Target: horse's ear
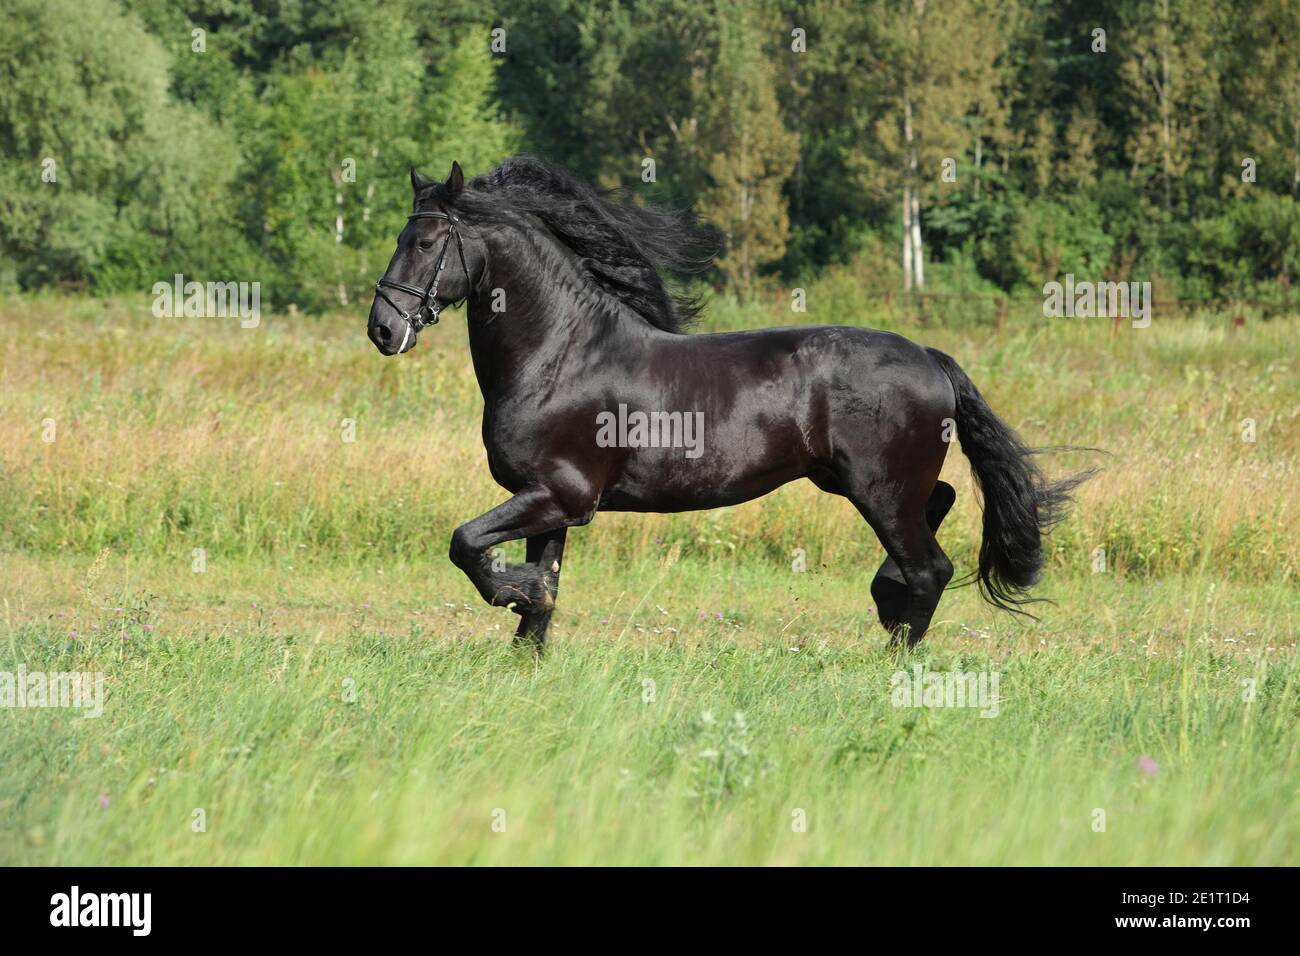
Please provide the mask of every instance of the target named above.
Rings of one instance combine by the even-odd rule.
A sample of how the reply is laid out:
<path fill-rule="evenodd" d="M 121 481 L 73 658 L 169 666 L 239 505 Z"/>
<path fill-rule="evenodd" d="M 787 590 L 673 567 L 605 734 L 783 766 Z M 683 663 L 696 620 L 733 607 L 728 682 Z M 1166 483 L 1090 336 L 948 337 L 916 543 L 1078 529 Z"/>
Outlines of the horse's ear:
<path fill-rule="evenodd" d="M 410 169 L 410 174 L 411 182 L 414 193 L 418 195 L 422 190 L 426 189 L 435 182 L 420 174 L 413 165 Z"/>
<path fill-rule="evenodd" d="M 464 178 L 462 170 L 458 162 L 453 161 L 452 167 L 446 182 L 449 194 L 453 197 L 460 193 L 464 185 Z"/>

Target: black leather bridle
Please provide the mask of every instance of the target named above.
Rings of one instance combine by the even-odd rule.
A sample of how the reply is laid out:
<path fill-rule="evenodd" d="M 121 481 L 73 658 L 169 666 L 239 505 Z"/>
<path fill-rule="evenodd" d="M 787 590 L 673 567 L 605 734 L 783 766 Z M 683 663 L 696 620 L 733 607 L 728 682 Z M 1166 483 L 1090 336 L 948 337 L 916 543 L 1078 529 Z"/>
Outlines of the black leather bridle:
<path fill-rule="evenodd" d="M 444 211 L 418 211 L 408 215 L 408 221 L 419 219 L 442 219 L 448 221 L 448 231 L 437 260 L 432 277 L 424 289 L 382 276 L 376 281 L 376 292 L 401 315 L 407 327 L 398 351 L 403 351 L 410 335 L 438 322 L 441 309 L 436 300 L 439 280 L 445 266 L 448 249 L 453 238 L 456 242 L 458 254 L 466 280 L 467 290 L 470 284 L 470 278 L 464 256 L 462 239 L 456 226 L 460 219 Z M 413 313 L 409 313 L 394 302 L 385 291 L 385 287 L 419 297 L 419 304 Z"/>

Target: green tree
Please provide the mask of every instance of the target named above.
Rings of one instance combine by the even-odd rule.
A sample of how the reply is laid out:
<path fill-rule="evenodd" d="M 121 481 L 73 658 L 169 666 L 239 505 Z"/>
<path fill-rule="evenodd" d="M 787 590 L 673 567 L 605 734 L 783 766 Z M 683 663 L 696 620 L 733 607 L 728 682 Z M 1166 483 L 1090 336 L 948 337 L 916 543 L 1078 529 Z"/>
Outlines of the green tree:
<path fill-rule="evenodd" d="M 1154 186 L 1166 218 L 1171 218 L 1197 156 L 1209 110 L 1216 97 L 1217 81 L 1209 51 L 1214 36 L 1207 28 L 1212 11 L 1185 4 L 1171 4 L 1170 0 L 1150 0 L 1133 5 L 1126 13 L 1122 34 L 1120 75 L 1126 85 L 1131 112 L 1132 134 L 1127 140 L 1132 175 Z"/>
<path fill-rule="evenodd" d="M 423 126 L 419 140 L 433 173 L 444 174 L 456 160 L 470 173 L 483 172 L 518 151 L 523 143 L 522 131 L 516 123 L 505 116 L 496 94 L 497 73 L 502 60 L 489 51 L 489 28 L 481 27 L 467 32 L 440 65 L 439 73 L 432 78 L 423 97 Z"/>
<path fill-rule="evenodd" d="M 322 65 L 304 55 L 290 57 L 271 77 L 260 111 L 252 118 L 247 219 L 261 232 L 261 247 L 271 262 L 277 297 L 307 306 L 346 305 L 368 294 L 375 275 L 383 269 L 410 202 L 408 166 L 436 169 L 458 158 L 467 169 L 482 170 L 515 151 L 520 137 L 515 127 L 501 116 L 492 95 L 496 64 L 488 50 L 488 28 L 470 29 L 430 75 L 413 29 L 381 13 L 353 26 L 360 31 L 338 55 Z M 370 49 L 385 49 L 382 59 L 369 56 Z"/>
<path fill-rule="evenodd" d="M 783 256 L 789 225 L 783 185 L 791 173 L 798 153 L 798 136 L 784 127 L 775 89 L 776 72 L 772 50 L 765 49 L 764 37 L 780 36 L 748 5 L 736 3 L 724 7 L 715 61 L 697 75 L 694 97 L 698 119 L 698 137 L 690 146 L 707 159 L 708 183 L 700 198 L 700 211 L 726 233 L 729 247 L 717 263 L 728 285 L 743 297 L 752 295 L 759 270 Z"/>
<path fill-rule="evenodd" d="M 238 257 L 239 242 L 226 196 L 239 162 L 236 150 L 220 128 L 197 111 L 169 99 L 169 57 L 137 20 L 106 0 L 11 0 L 7 19 L 24 27 L 0 34 L 0 242 L 6 282 L 82 281 L 104 288 L 144 288 L 172 271 L 198 272 Z"/>
<path fill-rule="evenodd" d="M 942 188 L 944 163 L 965 155 L 986 135 L 1002 128 L 1001 109 L 987 91 L 997 86 L 997 63 L 1005 48 L 1005 31 L 995 5 L 977 0 L 960 0 L 935 6 L 924 0 L 898 0 L 875 6 L 866 19 L 866 44 L 872 51 L 872 69 L 863 81 L 871 86 L 872 115 L 866 118 L 871 145 L 858 165 L 860 176 L 872 187 L 900 194 L 902 215 L 902 262 L 905 290 L 924 288 L 924 250 L 921 217 L 922 200 Z"/>

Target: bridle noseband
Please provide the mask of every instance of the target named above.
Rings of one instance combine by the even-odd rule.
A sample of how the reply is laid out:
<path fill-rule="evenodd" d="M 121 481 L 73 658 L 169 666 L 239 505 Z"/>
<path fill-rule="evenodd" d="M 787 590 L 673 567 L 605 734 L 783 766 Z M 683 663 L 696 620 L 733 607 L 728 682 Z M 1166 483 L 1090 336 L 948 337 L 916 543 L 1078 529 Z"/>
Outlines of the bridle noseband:
<path fill-rule="evenodd" d="M 444 268 L 450 242 L 454 237 L 468 288 L 471 282 L 463 252 L 463 243 L 456 224 L 461 220 L 445 211 L 418 211 L 408 215 L 408 221 L 419 219 L 442 219 L 448 221 L 448 231 L 437 260 L 432 278 L 424 289 L 381 276 L 376 282 L 377 293 L 398 312 L 407 325 L 399 351 L 403 350 L 411 334 L 438 322 L 441 308 L 436 301 L 439 279 Z M 419 297 L 419 304 L 413 314 L 398 306 L 385 291 L 386 287 Z"/>

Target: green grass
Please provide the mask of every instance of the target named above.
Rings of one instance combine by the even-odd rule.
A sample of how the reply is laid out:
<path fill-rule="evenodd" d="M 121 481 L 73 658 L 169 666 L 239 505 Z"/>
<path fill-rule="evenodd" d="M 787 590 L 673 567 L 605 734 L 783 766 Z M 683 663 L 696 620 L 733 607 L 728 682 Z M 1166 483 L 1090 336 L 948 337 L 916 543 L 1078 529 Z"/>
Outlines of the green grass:
<path fill-rule="evenodd" d="M 856 599 L 863 577 L 687 562 L 586 568 L 575 559 L 549 655 L 541 662 L 507 644 L 509 615 L 480 606 L 452 574 L 404 567 L 358 573 L 236 567 L 201 575 L 149 566 L 94 577 L 82 596 L 43 615 L 10 604 L 0 659 L 50 671 L 101 670 L 106 676 L 105 715 L 89 720 L 70 710 L 0 710 L 0 862 L 116 864 L 423 863 L 579 863 L 1296 864 L 1300 819 L 1285 810 L 1297 797 L 1300 699 L 1291 590 L 1274 585 L 1227 589 L 1212 581 L 1171 579 L 1146 587 L 1103 575 L 1065 583 L 1039 625 L 992 614 L 968 589 L 948 595 L 938 628 L 914 656 L 897 657 Z M 891 675 L 920 662 L 927 670 L 999 673 L 997 716 L 968 709 L 893 707 Z M 149 581 L 171 595 L 132 613 L 132 582 Z M 206 832 L 193 832 L 194 810 L 205 813 Z M 21 569 L 36 578 L 48 570 L 39 563 Z M 801 810 L 807 832 L 792 829 Z"/>
<path fill-rule="evenodd" d="M 799 485 L 737 508 L 677 516 L 604 515 L 571 535 L 550 652 L 541 662 L 508 646 L 514 615 L 486 607 L 444 556 L 451 528 L 503 498 L 486 473 L 464 331 L 449 320 L 401 361 L 375 357 L 352 317 L 267 317 L 257 333 L 217 324 L 159 325 L 139 303 L 41 297 L 0 307 L 0 669 L 103 672 L 104 716 L 0 706 L 0 864 L 587 863 L 1294 864 L 1300 860 L 1298 611 L 1300 448 L 1295 321 L 1250 322 L 1235 335 L 1211 317 L 1111 335 L 1110 326 L 1009 318 L 1007 327 L 905 328 L 896 316 L 873 317 L 958 357 L 995 407 L 1034 441 L 1099 445 L 1114 453 L 1052 540 L 1038 623 L 992 612 L 969 587 L 946 594 L 927 640 L 911 658 L 887 648 L 866 589 L 881 549 L 848 504 Z M 920 662 L 928 670 L 999 674 L 998 714 L 892 706 L 891 676 Z M 980 525 L 964 458 L 952 454 L 943 472 L 960 496 L 939 537 L 962 575 L 972 569 Z M 774 324 L 791 316 L 720 302 L 716 327 Z M 852 289 L 831 279 L 809 302 L 841 301 Z M 33 337 L 22 333 L 54 314 L 67 334 Z M 342 419 L 357 421 L 356 442 L 341 440 Z M 1256 442 L 1241 440 L 1242 419 L 1255 420 Z M 806 552 L 807 572 L 791 569 L 794 548 Z M 843 321 L 815 311 L 799 321 Z"/>

